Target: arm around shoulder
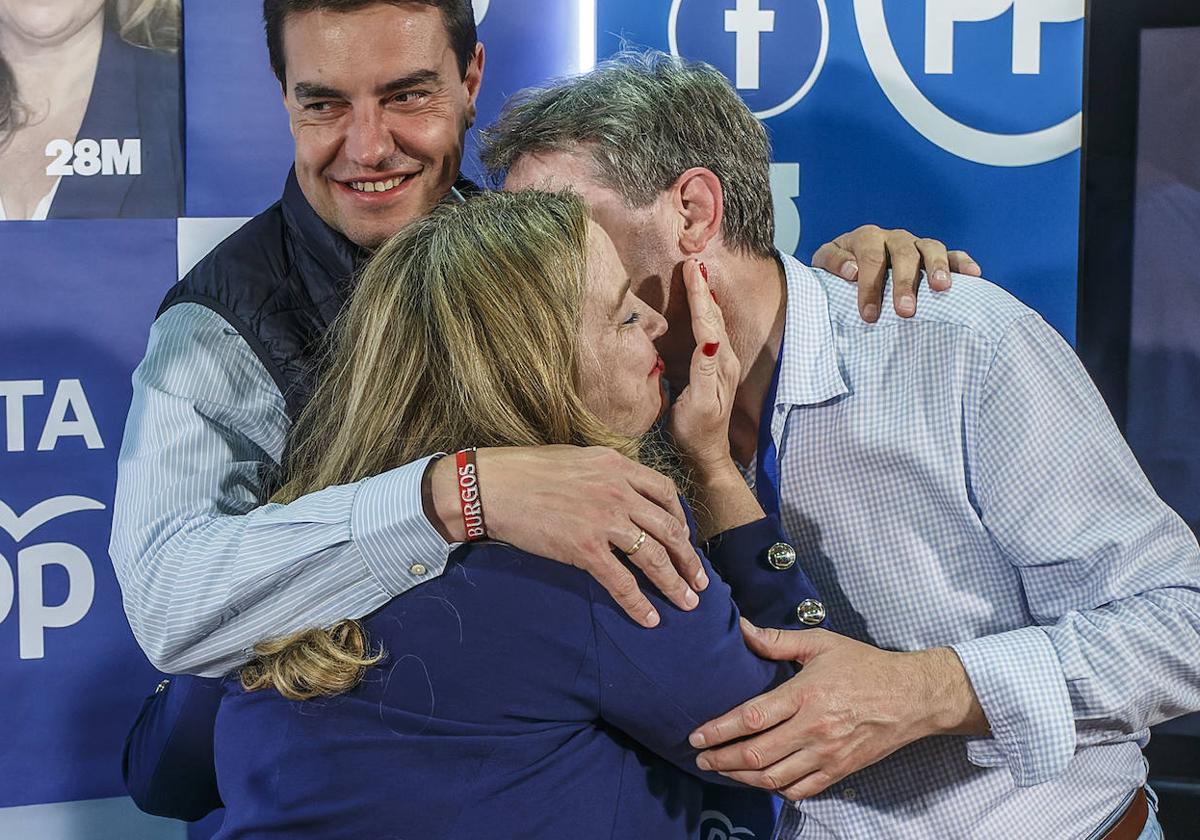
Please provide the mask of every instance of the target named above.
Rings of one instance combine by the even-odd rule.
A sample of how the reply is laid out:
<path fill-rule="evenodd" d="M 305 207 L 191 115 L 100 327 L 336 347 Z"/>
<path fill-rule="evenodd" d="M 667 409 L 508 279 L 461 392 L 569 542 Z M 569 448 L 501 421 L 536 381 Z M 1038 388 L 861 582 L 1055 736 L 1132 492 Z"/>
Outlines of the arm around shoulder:
<path fill-rule="evenodd" d="M 420 581 L 410 567 L 419 561 L 428 575 L 442 569 L 449 549 L 426 519 L 420 500 L 424 460 L 354 485 L 329 488 L 286 505 L 264 504 L 277 471 L 290 423 L 279 390 L 249 346 L 219 315 L 197 304 L 179 304 L 162 315 L 152 328 L 147 353 L 134 375 L 134 394 L 121 452 L 110 550 L 133 632 L 152 662 L 163 671 L 218 675 L 248 659 L 255 641 L 368 613 L 397 592 Z"/>

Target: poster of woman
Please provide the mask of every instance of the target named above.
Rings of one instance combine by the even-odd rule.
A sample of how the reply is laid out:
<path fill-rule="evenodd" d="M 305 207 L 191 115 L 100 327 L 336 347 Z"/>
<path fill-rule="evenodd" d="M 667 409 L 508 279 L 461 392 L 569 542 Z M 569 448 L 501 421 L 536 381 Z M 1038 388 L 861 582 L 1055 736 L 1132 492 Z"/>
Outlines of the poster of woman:
<path fill-rule="evenodd" d="M 180 0 L 0 0 L 0 221 L 84 218 L 171 218 L 181 213 L 184 169 L 180 125 Z"/>

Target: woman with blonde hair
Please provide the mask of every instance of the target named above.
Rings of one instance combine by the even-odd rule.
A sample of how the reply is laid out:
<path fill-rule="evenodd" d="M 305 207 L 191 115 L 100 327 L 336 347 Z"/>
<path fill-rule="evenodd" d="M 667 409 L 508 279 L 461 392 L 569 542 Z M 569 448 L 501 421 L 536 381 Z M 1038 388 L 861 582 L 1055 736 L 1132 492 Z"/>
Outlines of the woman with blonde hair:
<path fill-rule="evenodd" d="M 179 82 L 180 0 L 0 0 L 0 220 L 35 220 L 59 218 L 175 217 L 181 213 L 182 177 Z"/>
<path fill-rule="evenodd" d="M 675 404 L 669 427 L 700 503 L 702 534 L 720 533 L 704 566 L 712 581 L 696 609 L 684 612 L 648 590 L 663 620 L 654 630 L 636 626 L 586 573 L 484 538 L 461 546 L 442 575 L 400 595 L 361 622 L 348 620 L 261 643 L 257 658 L 226 681 L 215 734 L 216 772 L 227 813 L 218 838 L 598 838 L 698 838 L 711 775 L 699 772 L 686 736 L 698 724 L 787 678 L 790 667 L 757 659 L 744 644 L 731 591 L 759 624 L 795 625 L 794 604 L 812 591 L 800 570 L 772 571 L 762 557 L 780 539 L 778 523 L 764 516 L 728 453 L 729 406 L 740 373 L 699 264 L 684 265 L 696 342 L 690 382 Z M 294 429 L 287 479 L 275 502 L 383 472 L 431 449 L 457 453 L 467 527 L 486 531 L 488 474 L 475 475 L 467 446 L 601 445 L 660 465 L 648 436 L 665 409 L 662 364 L 652 342 L 666 330 L 663 317 L 634 296 L 612 242 L 571 195 L 527 192 L 483 195 L 460 206 L 443 206 L 381 246 L 358 280 L 351 303 L 335 327 L 332 354 L 313 398 Z M 637 552 L 644 535 L 631 533 L 624 553 Z M 354 535 L 386 545 L 387 533 Z"/>

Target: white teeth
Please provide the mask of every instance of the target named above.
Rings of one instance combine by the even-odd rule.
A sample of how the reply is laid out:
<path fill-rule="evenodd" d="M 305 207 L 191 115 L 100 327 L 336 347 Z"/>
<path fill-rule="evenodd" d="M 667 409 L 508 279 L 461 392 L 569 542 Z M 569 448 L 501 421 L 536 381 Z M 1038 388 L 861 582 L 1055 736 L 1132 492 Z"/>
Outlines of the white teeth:
<path fill-rule="evenodd" d="M 352 182 L 348 185 L 353 189 L 362 192 L 384 192 L 389 191 L 397 187 L 404 181 L 403 177 L 399 178 L 395 178 L 384 181 L 368 182 Z"/>

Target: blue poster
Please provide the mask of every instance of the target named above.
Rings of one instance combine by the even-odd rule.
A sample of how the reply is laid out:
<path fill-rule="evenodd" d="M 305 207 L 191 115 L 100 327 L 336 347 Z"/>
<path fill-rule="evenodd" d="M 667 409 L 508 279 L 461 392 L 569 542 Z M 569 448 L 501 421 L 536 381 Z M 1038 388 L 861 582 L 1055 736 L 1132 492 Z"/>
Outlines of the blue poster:
<path fill-rule="evenodd" d="M 124 738 L 142 700 L 160 679 L 132 639 L 107 551 L 117 458 L 131 394 L 130 374 L 144 352 L 148 329 L 161 298 L 176 275 L 175 221 L 64 221 L 0 226 L 0 252 L 5 255 L 0 284 L 4 326 L 0 334 L 0 402 L 4 415 L 0 461 L 0 685 L 0 719 L 6 722 L 0 758 L 0 837 L 53 835 L 13 833 L 13 824 L 43 825 L 17 806 L 124 796 L 119 764 Z"/>
<path fill-rule="evenodd" d="M 180 129 L 179 0 L 140 3 L 91 1 L 80 3 L 6 3 L 0 17 L 0 50 L 0 221 L 33 221 L 80 218 L 175 218 L 181 212 L 183 192 L 183 154 Z"/>
<path fill-rule="evenodd" d="M 806 0 L 598 0 L 598 55 L 610 55 L 625 45 L 661 49 L 712 64 L 724 72 L 767 127 L 774 146 L 773 186 L 780 248 L 807 257 L 823 242 L 864 222 L 909 229 L 971 252 L 988 276 L 1037 310 L 1069 338 L 1074 335 L 1078 237 L 1079 163 L 1084 0 Z"/>

